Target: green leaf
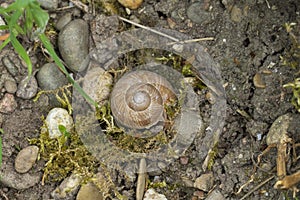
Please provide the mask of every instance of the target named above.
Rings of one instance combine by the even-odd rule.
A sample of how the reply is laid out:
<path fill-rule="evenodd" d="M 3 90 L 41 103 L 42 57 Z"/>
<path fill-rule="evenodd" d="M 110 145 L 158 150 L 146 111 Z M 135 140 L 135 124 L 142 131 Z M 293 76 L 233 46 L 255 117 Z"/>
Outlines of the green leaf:
<path fill-rule="evenodd" d="M 69 137 L 70 137 L 70 133 L 69 133 L 64 125 L 58 125 L 58 128 L 59 130 L 64 136 Z"/>
<path fill-rule="evenodd" d="M 31 31 L 32 33 L 33 23 L 33 16 L 30 8 L 28 6 L 25 10 L 25 19 L 24 30 L 27 35 L 30 35 Z"/>
<path fill-rule="evenodd" d="M 50 55 L 54 60 L 57 65 L 60 69 L 67 77 L 69 81 L 74 87 L 88 102 L 92 104 L 96 107 L 98 107 L 98 104 L 87 94 L 85 92 L 78 84 L 78 83 L 74 81 L 74 80 L 69 74 L 65 67 L 62 63 L 60 59 L 57 55 L 52 46 L 52 45 L 49 40 L 44 33 L 43 33 L 39 35 L 39 37 L 45 47 L 48 51 Z"/>
<path fill-rule="evenodd" d="M 0 49 L 1 52 L 2 50 L 10 41 L 10 37 L 9 37 L 1 44 Z"/>
<path fill-rule="evenodd" d="M 0 25 L 0 30 L 8 30 L 9 29 L 8 25 Z"/>
<path fill-rule="evenodd" d="M 32 73 L 32 64 L 30 59 L 25 49 L 24 48 L 16 38 L 16 36 L 11 31 L 10 36 L 10 38 L 12 45 L 21 58 L 23 59 L 27 66 L 28 70 L 28 77 L 30 77 Z"/>
<path fill-rule="evenodd" d="M 36 3 L 30 3 L 30 5 L 29 6 L 34 20 L 38 27 L 41 28 L 44 32 L 44 28 L 45 29 L 49 19 L 49 16 L 47 12 L 40 8 L 42 7 L 38 6 L 40 5 Z"/>

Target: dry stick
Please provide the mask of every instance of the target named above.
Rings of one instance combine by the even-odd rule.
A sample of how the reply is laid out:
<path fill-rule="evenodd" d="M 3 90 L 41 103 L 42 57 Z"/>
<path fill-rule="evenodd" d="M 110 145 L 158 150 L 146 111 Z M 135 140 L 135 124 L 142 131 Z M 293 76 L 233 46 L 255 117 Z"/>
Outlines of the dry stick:
<path fill-rule="evenodd" d="M 159 35 L 166 37 L 176 42 L 179 42 L 180 40 L 171 36 L 168 35 L 158 31 L 145 26 L 132 21 L 122 17 L 118 16 L 119 19 L 126 22 L 134 25 L 138 27 L 142 28 L 146 30 L 148 30 Z"/>
<path fill-rule="evenodd" d="M 180 40 L 176 38 L 161 32 L 151 28 L 137 23 L 122 17 L 118 16 L 119 19 L 126 22 L 136 26 L 152 32 L 162 36 L 170 39 L 174 41 L 175 42 L 167 43 L 167 45 L 172 45 L 178 43 L 190 43 L 194 42 L 205 41 L 214 40 L 214 38 L 212 37 L 203 38 L 193 39 L 181 41 Z"/>
<path fill-rule="evenodd" d="M 241 198 L 240 200 L 243 200 L 253 193 L 253 192 L 257 190 L 265 184 L 270 181 L 276 176 L 274 175 L 270 177 L 255 187 Z"/>

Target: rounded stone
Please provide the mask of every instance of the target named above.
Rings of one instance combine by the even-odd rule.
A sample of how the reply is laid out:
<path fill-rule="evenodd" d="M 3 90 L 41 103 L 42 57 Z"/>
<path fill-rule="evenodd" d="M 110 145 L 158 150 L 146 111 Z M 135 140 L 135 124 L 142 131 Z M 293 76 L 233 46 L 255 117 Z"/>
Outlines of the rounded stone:
<path fill-rule="evenodd" d="M 51 109 L 46 118 L 46 124 L 48 129 L 49 135 L 49 136 L 51 139 L 60 137 L 62 133 L 61 133 L 59 129 L 59 125 L 63 125 L 66 129 L 66 131 L 70 132 L 72 130 L 73 126 L 73 120 L 71 116 L 69 115 L 68 111 L 62 108 L 55 108 Z"/>
<path fill-rule="evenodd" d="M 33 76 L 32 75 L 28 81 L 28 77 L 26 75 L 26 77 L 22 79 L 22 80 L 19 84 L 18 89 L 16 95 L 18 97 L 24 99 L 30 99 L 34 97 L 36 95 L 38 87 L 37 81 L 35 77 Z"/>
<path fill-rule="evenodd" d="M 267 145 L 275 144 L 279 144 L 279 143 L 288 141 L 289 140 L 288 133 L 288 129 L 290 124 L 293 119 L 293 118 L 290 114 L 287 114 L 280 116 L 275 120 L 271 126 L 267 135 L 266 140 Z"/>
<path fill-rule="evenodd" d="M 14 95 L 7 93 L 6 93 L 2 99 L 0 101 L 0 112 L 5 114 L 12 113 L 17 107 L 17 103 L 14 97 Z"/>
<path fill-rule="evenodd" d="M 102 200 L 104 199 L 103 195 L 97 187 L 92 183 L 88 183 L 82 186 L 81 187 L 77 195 L 76 200 Z"/>
<path fill-rule="evenodd" d="M 28 146 L 20 151 L 17 156 L 15 160 L 15 170 L 20 173 L 25 173 L 29 171 L 32 167 L 36 161 L 38 154 L 39 148 L 36 146 Z"/>
<path fill-rule="evenodd" d="M 58 0 L 38 0 L 39 4 L 44 8 L 50 10 L 52 10 L 57 9 L 58 5 Z"/>
<path fill-rule="evenodd" d="M 14 94 L 17 90 L 17 83 L 13 80 L 6 80 L 4 83 L 5 90 L 9 93 Z"/>
<path fill-rule="evenodd" d="M 210 190 L 213 186 L 214 178 L 212 173 L 206 173 L 208 174 L 203 174 L 195 180 L 194 187 L 206 192 Z"/>
<path fill-rule="evenodd" d="M 72 13 L 67 13 L 63 15 L 57 22 L 55 27 L 59 30 L 62 30 L 72 19 Z"/>
<path fill-rule="evenodd" d="M 44 90 L 52 90 L 67 84 L 68 82 L 68 81 L 65 75 L 60 71 L 55 63 L 45 63 L 47 64 L 43 65 L 37 74 L 37 79 L 39 87 Z"/>
<path fill-rule="evenodd" d="M 197 2 L 190 5 L 187 10 L 187 15 L 189 19 L 195 23 L 201 23 L 208 22 L 208 21 L 210 18 L 210 14 L 204 8 L 204 3 L 200 2 Z"/>
<path fill-rule="evenodd" d="M 62 57 L 66 64 L 69 69 L 76 72 L 85 70 L 88 64 L 88 44 L 89 32 L 88 25 L 85 21 L 80 19 L 76 19 L 67 24 L 62 30 L 59 34 L 58 39 L 58 46 Z"/>
<path fill-rule="evenodd" d="M 110 73 L 106 72 L 103 68 L 98 67 L 88 71 L 84 79 L 82 88 L 93 100 L 100 104 L 105 100 L 107 100 L 110 94 L 112 83 L 113 85 L 113 79 Z"/>

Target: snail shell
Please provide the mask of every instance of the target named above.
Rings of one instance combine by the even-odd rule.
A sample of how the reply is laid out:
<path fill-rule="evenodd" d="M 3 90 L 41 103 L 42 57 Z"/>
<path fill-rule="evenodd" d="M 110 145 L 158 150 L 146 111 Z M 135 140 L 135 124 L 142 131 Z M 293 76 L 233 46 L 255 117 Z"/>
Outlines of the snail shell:
<path fill-rule="evenodd" d="M 126 128 L 135 129 L 149 129 L 158 124 L 164 124 L 166 116 L 164 108 L 164 105 L 169 102 L 176 99 L 176 95 L 173 88 L 169 82 L 163 77 L 153 72 L 148 71 L 144 70 L 138 70 L 126 74 L 120 79 L 116 83 L 111 94 L 111 99 L 110 101 L 112 114 L 117 122 L 122 125 Z"/>

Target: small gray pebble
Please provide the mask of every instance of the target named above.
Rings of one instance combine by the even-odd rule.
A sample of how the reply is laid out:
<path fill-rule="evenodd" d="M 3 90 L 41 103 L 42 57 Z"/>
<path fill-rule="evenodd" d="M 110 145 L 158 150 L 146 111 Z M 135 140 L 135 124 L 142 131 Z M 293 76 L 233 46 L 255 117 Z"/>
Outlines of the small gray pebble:
<path fill-rule="evenodd" d="M 17 156 L 15 160 L 15 168 L 17 172 L 21 173 L 25 173 L 29 171 L 32 167 L 36 161 L 38 154 L 39 148 L 36 146 L 28 146 L 20 151 Z"/>
<path fill-rule="evenodd" d="M 58 44 L 59 50 L 63 59 L 67 65 L 68 68 L 73 71 L 82 71 L 87 68 L 88 62 L 88 42 L 89 34 L 88 25 L 85 21 L 80 19 L 76 19 L 67 24 L 59 34 L 58 40 Z"/>
<path fill-rule="evenodd" d="M 28 81 L 28 77 L 26 76 L 27 77 L 23 78 L 19 84 L 18 89 L 16 95 L 18 97 L 24 99 L 30 99 L 34 97 L 37 93 L 37 91 L 38 87 L 36 78 L 33 76 L 32 75 Z"/>
<path fill-rule="evenodd" d="M 53 10 L 58 8 L 58 0 L 38 0 L 39 4 L 40 2 L 41 7 L 42 7 L 48 10 Z"/>
<path fill-rule="evenodd" d="M 2 61 L 4 66 L 5 66 L 7 70 L 12 76 L 16 76 L 18 74 L 18 70 L 14 63 L 9 59 L 10 58 L 6 56 L 4 57 L 3 57 Z"/>
<path fill-rule="evenodd" d="M 14 94 L 17 90 L 17 83 L 13 80 L 6 80 L 4 83 L 5 90 L 9 93 Z"/>
<path fill-rule="evenodd" d="M 65 75 L 60 71 L 55 63 L 45 63 L 47 64 L 43 65 L 37 74 L 37 79 L 39 87 L 43 90 L 52 90 L 67 84 L 68 82 L 68 81 Z"/>
<path fill-rule="evenodd" d="M 56 28 L 61 31 L 72 19 L 72 15 L 71 13 L 67 13 L 61 17 L 57 22 L 56 24 Z"/>
<path fill-rule="evenodd" d="M 210 20 L 210 16 L 209 12 L 205 11 L 203 8 L 203 3 L 197 2 L 189 6 L 189 8 L 187 10 L 187 15 L 189 19 L 195 23 L 199 23 L 208 22 L 209 18 Z"/>

